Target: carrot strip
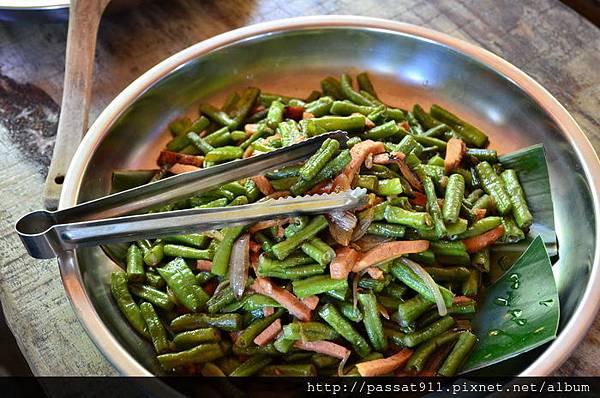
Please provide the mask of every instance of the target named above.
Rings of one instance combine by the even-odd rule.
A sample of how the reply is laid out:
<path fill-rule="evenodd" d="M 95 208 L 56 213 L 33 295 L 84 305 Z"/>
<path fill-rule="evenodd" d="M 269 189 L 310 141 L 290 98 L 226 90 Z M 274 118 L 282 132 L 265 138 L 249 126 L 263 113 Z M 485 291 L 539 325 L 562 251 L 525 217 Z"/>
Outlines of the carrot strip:
<path fill-rule="evenodd" d="M 427 200 L 426 196 L 423 193 L 414 191 L 416 192 L 413 192 L 414 197 L 410 199 L 409 198 L 409 202 L 413 205 L 420 206 L 426 206 Z"/>
<path fill-rule="evenodd" d="M 470 238 L 462 240 L 463 244 L 465 245 L 466 249 L 470 253 L 474 253 L 481 250 L 490 245 L 504 235 L 505 229 L 503 225 L 499 225 L 499 226 L 489 231 L 477 236 Z"/>
<path fill-rule="evenodd" d="M 270 199 L 277 199 L 283 197 L 290 196 L 291 193 L 288 191 L 275 191 L 273 192 L 265 197 L 265 198 Z"/>
<path fill-rule="evenodd" d="M 332 182 L 331 180 L 327 180 L 318 184 L 305 193 L 308 195 L 313 195 L 317 194 L 330 193 L 332 190 Z"/>
<path fill-rule="evenodd" d="M 393 371 L 406 363 L 414 351 L 406 347 L 397 353 L 387 358 L 380 359 L 359 363 L 355 365 L 361 376 L 366 377 L 376 376 L 393 372 Z"/>
<path fill-rule="evenodd" d="M 473 221 L 477 221 L 483 218 L 484 218 L 487 213 L 487 209 L 474 209 L 473 211 L 475 216 L 475 220 Z"/>
<path fill-rule="evenodd" d="M 376 164 L 381 164 L 385 165 L 395 163 L 399 160 L 404 160 L 406 156 L 403 152 L 388 152 L 384 153 L 378 154 L 373 157 L 373 162 Z"/>
<path fill-rule="evenodd" d="M 307 307 L 294 295 L 288 291 L 275 285 L 267 278 L 258 277 L 252 286 L 254 291 L 271 297 L 285 308 L 293 315 L 300 320 L 305 321 L 309 321 L 311 318 L 311 310 Z"/>
<path fill-rule="evenodd" d="M 266 317 L 267 317 L 273 314 L 275 311 L 274 307 L 263 307 L 263 316 Z"/>
<path fill-rule="evenodd" d="M 161 151 L 157 162 L 159 165 L 172 164 L 177 163 L 187 165 L 192 165 L 197 167 L 201 167 L 204 161 L 204 156 L 198 156 L 169 151 Z"/>
<path fill-rule="evenodd" d="M 363 255 L 361 259 L 355 264 L 352 270 L 354 272 L 358 272 L 371 266 L 400 256 L 404 254 L 417 253 L 427 250 L 429 247 L 429 241 L 425 240 L 416 240 L 412 241 L 404 241 L 386 242 L 372 249 Z"/>
<path fill-rule="evenodd" d="M 184 173 L 196 171 L 200 169 L 201 168 L 192 165 L 188 165 L 184 164 L 176 163 L 168 171 L 174 174 L 182 174 Z"/>
<path fill-rule="evenodd" d="M 381 153 L 385 151 L 384 145 L 382 142 L 369 140 L 365 140 L 353 146 L 350 152 L 352 158 L 350 162 L 343 171 L 343 172 L 351 182 L 358 172 L 366 157 L 370 154 L 377 154 Z"/>
<path fill-rule="evenodd" d="M 464 304 L 468 304 L 473 302 L 475 301 L 471 298 L 467 296 L 455 296 L 453 299 L 453 304 L 458 305 Z"/>
<path fill-rule="evenodd" d="M 319 302 L 319 297 L 315 295 L 311 296 L 309 296 L 302 299 L 301 300 L 301 301 L 305 306 L 311 310 L 314 310 L 317 306 Z"/>
<path fill-rule="evenodd" d="M 360 253 L 352 248 L 348 247 L 341 247 L 336 250 L 336 255 L 331 264 L 330 265 L 330 275 L 332 279 L 345 279 L 351 271 L 353 266 L 360 256 Z"/>
<path fill-rule="evenodd" d="M 254 148 L 251 146 L 250 146 L 244 151 L 243 156 L 243 158 L 247 158 L 252 156 L 254 151 Z"/>
<path fill-rule="evenodd" d="M 331 191 L 339 192 L 346 191 L 351 189 L 351 182 L 346 175 L 342 173 L 337 176 L 333 181 Z"/>
<path fill-rule="evenodd" d="M 258 124 L 246 124 L 244 127 L 244 132 L 245 132 L 247 137 L 249 137 L 255 133 L 256 133 L 258 128 Z"/>
<path fill-rule="evenodd" d="M 383 279 L 383 271 L 380 269 L 376 267 L 369 267 L 367 270 L 367 272 L 372 279 L 375 279 L 380 280 L 378 279 Z"/>
<path fill-rule="evenodd" d="M 232 332 L 229 332 L 229 335 L 232 342 L 234 345 L 237 340 L 241 332 L 242 331 L 236 331 Z"/>
<path fill-rule="evenodd" d="M 289 220 L 288 218 L 282 218 L 284 219 L 280 219 L 270 220 L 260 221 L 256 223 L 249 228 L 248 232 L 252 234 L 265 229 L 273 227 L 278 227 L 290 221 Z"/>
<path fill-rule="evenodd" d="M 275 338 L 282 329 L 281 323 L 281 319 L 277 319 L 257 336 L 254 338 L 253 342 L 259 346 L 263 346 Z"/>
<path fill-rule="evenodd" d="M 314 114 L 313 114 L 309 112 L 303 112 L 302 119 L 311 119 L 315 117 Z"/>
<path fill-rule="evenodd" d="M 249 245 L 250 251 L 256 253 L 260 251 L 262 247 L 262 245 L 258 243 L 251 240 Z"/>
<path fill-rule="evenodd" d="M 263 195 L 268 195 L 274 192 L 274 190 L 271 184 L 268 179 L 264 176 L 262 175 L 258 175 L 260 176 L 256 176 L 252 177 L 252 180 L 257 186 Z"/>
<path fill-rule="evenodd" d="M 454 170 L 459 166 L 466 151 L 466 146 L 464 142 L 460 139 L 456 138 L 451 138 L 447 144 L 446 151 L 446 155 L 444 161 L 444 168 L 447 173 Z"/>
<path fill-rule="evenodd" d="M 304 107 L 300 106 L 287 106 L 284 111 L 285 118 L 289 118 L 298 121 L 302 119 L 304 111 Z"/>
<path fill-rule="evenodd" d="M 345 356 L 350 354 L 350 350 L 338 344 L 327 341 L 322 340 L 309 342 L 303 342 L 299 340 L 294 343 L 294 347 L 302 350 L 315 352 L 331 356 L 336 358 L 343 359 Z"/>
<path fill-rule="evenodd" d="M 197 270 L 206 271 L 211 271 L 212 267 L 212 261 L 206 260 L 197 260 L 196 267 Z"/>

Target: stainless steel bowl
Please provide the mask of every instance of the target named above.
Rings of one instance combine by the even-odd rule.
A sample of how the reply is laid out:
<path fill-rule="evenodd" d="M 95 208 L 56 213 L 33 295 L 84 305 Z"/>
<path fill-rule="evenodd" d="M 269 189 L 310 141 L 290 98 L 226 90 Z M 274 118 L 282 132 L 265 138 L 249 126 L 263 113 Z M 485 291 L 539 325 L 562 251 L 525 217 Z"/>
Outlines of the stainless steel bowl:
<path fill-rule="evenodd" d="M 400 107 L 417 102 L 427 106 L 434 102 L 444 105 L 490 134 L 492 145 L 502 153 L 541 142 L 546 146 L 550 168 L 560 249 L 560 261 L 554 267 L 561 302 L 562 316 L 558 339 L 542 348 L 491 369 L 490 374 L 548 375 L 566 359 L 586 333 L 596 314 L 600 301 L 598 234 L 600 230 L 598 188 L 600 184 L 599 160 L 589 142 L 566 110 L 542 87 L 514 66 L 487 51 L 457 39 L 421 27 L 377 19 L 347 16 L 319 16 L 274 21 L 243 28 L 214 37 L 172 56 L 147 72 L 121 93 L 100 115 L 83 140 L 69 169 L 60 203 L 61 208 L 104 195 L 109 191 L 110 175 L 114 168 L 153 167 L 159 151 L 167 139 L 164 130 L 170 120 L 192 109 L 199 100 L 220 101 L 233 89 L 254 84 L 267 91 L 303 96 L 318 86 L 320 78 L 343 71 L 368 70 L 384 100 Z M 98 247 L 69 253 L 59 259 L 64 286 L 78 316 L 97 346 L 123 375 L 147 375 L 160 372 L 150 345 L 137 336 L 122 317 L 109 296 L 108 275 L 116 267 Z"/>

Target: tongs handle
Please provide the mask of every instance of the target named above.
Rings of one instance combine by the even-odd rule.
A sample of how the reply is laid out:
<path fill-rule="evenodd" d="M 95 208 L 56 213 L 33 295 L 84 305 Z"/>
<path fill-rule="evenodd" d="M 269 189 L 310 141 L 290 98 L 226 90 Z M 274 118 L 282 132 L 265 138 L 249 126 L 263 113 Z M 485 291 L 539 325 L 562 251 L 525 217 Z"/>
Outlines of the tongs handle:
<path fill-rule="evenodd" d="M 30 254 L 37 258 L 52 258 L 62 252 L 80 247 L 101 245 L 111 243 L 135 241 L 140 239 L 155 238 L 195 232 L 200 232 L 235 225 L 243 225 L 253 222 L 280 217 L 315 214 L 352 209 L 364 205 L 367 201 L 366 190 L 362 188 L 338 193 L 290 198 L 271 199 L 253 204 L 221 208 L 191 209 L 147 214 L 55 225 L 42 233 L 29 236 L 23 240 Z"/>
<path fill-rule="evenodd" d="M 84 203 L 70 208 L 53 212 L 47 211 L 36 211 L 23 216 L 17 223 L 15 228 L 25 246 L 33 257 L 50 255 L 49 250 L 48 244 L 42 237 L 46 234 L 51 234 L 51 230 L 54 226 L 109 218 L 146 210 L 168 202 L 179 200 L 212 189 L 230 181 L 257 175 L 269 170 L 296 163 L 309 157 L 329 138 L 339 141 L 342 148 L 346 146 L 347 136 L 344 132 L 339 131 L 323 134 L 278 150 L 192 172 L 182 174 Z M 199 222 L 205 222 L 200 217 Z"/>

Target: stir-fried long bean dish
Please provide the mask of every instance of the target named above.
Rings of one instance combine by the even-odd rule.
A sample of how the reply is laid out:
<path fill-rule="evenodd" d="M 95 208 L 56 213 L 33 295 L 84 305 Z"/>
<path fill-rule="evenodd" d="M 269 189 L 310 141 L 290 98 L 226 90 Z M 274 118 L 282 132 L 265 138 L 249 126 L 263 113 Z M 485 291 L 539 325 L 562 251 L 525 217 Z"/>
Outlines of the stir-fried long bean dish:
<path fill-rule="evenodd" d="M 366 73 L 360 73 L 355 85 L 348 74 L 323 79 L 320 90 L 303 99 L 265 93 L 254 87 L 230 95 L 221 108 L 201 103 L 196 120 L 184 116 L 168 126 L 173 137 L 159 156 L 157 171 L 114 171 L 113 190 L 121 190 L 161 178 L 275 150 L 328 131 L 343 130 L 350 136 L 346 149 L 330 138 L 305 163 L 274 170 L 252 178 L 226 183 L 219 188 L 166 206 L 154 211 L 243 205 L 269 198 L 337 192 L 359 187 L 368 190 L 368 204 L 361 208 L 308 217 L 280 218 L 207 232 L 132 242 L 127 250 L 127 271 L 112 273 L 111 288 L 116 303 L 133 328 L 154 346 L 160 364 L 166 373 L 214 376 L 326 376 L 428 375 L 451 376 L 458 373 L 477 342 L 470 325 L 485 278 L 490 269 L 490 246 L 522 240 L 533 220 L 516 172 L 502 167 L 494 150 L 487 149 L 488 137 L 476 127 L 436 104 L 427 111 L 417 104 L 408 111 L 385 104 L 379 98 Z"/>

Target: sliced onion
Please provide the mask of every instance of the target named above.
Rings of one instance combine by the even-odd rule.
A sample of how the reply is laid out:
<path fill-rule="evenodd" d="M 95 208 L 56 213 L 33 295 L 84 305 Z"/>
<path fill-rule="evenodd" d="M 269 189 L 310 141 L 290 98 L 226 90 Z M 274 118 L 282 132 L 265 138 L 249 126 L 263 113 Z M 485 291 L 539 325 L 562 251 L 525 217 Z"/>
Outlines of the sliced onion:
<path fill-rule="evenodd" d="M 250 262 L 249 248 L 250 240 L 250 234 L 246 233 L 241 236 L 234 242 L 231 253 L 229 264 L 229 280 L 235 297 L 239 299 L 243 295 L 248 277 Z"/>
<path fill-rule="evenodd" d="M 326 215 L 329 221 L 329 231 L 333 239 L 339 244 L 344 246 L 348 246 L 351 240 L 353 230 L 356 226 L 357 222 L 356 216 L 351 212 L 332 212 Z"/>
<path fill-rule="evenodd" d="M 375 210 L 373 206 L 364 212 L 364 216 L 358 219 L 358 224 L 354 230 L 352 236 L 351 241 L 356 241 L 364 236 L 367 232 L 367 231 L 373 220 Z"/>
<path fill-rule="evenodd" d="M 348 211 L 335 211 L 327 214 L 329 221 L 335 224 L 341 229 L 345 231 L 352 231 L 356 227 L 357 223 L 357 218 L 352 212 Z"/>
<path fill-rule="evenodd" d="M 338 375 L 339 377 L 343 377 L 344 375 L 344 368 L 350 356 L 351 352 L 349 351 L 343 358 L 338 366 Z"/>
<path fill-rule="evenodd" d="M 364 269 L 355 274 L 352 280 L 352 289 L 353 305 L 354 309 L 356 309 L 358 304 L 358 283 L 362 277 L 367 271 L 367 269 Z"/>
<path fill-rule="evenodd" d="M 367 252 L 383 243 L 388 242 L 393 240 L 393 238 L 386 237 L 374 235 L 366 235 L 356 241 L 352 243 L 352 247 L 361 252 Z"/>
<path fill-rule="evenodd" d="M 437 284 L 430 275 L 425 269 L 415 262 L 403 257 L 398 260 L 406 265 L 422 279 L 432 293 L 435 300 L 439 315 L 444 317 L 447 313 L 447 308 L 440 290 Z"/>
<path fill-rule="evenodd" d="M 230 285 L 230 281 L 229 280 L 225 280 L 218 284 L 213 293 L 213 296 L 215 296 L 220 292 Z"/>
<path fill-rule="evenodd" d="M 377 307 L 380 314 L 382 316 L 387 320 L 390 320 L 390 317 L 387 309 L 382 305 L 378 303 Z"/>

